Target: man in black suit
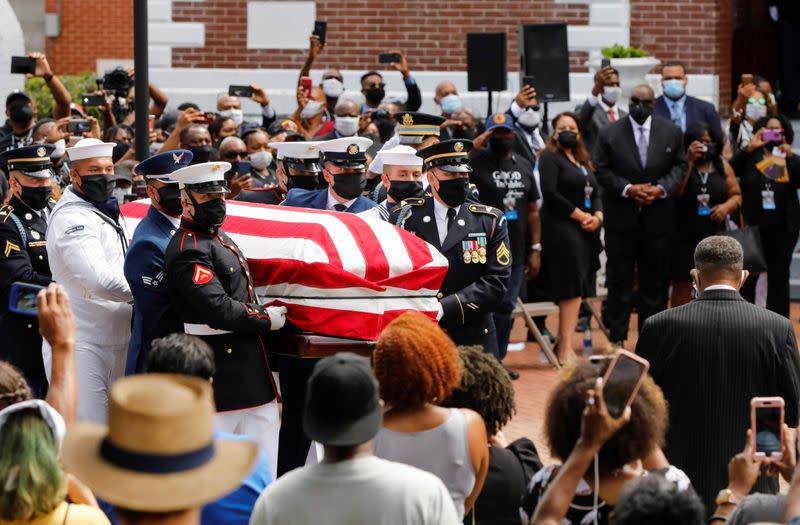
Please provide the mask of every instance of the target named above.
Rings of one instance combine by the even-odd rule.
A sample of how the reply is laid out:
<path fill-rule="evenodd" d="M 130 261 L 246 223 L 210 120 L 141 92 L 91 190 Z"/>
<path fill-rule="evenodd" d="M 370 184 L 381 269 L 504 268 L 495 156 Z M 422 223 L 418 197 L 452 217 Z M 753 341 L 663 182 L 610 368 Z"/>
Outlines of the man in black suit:
<path fill-rule="evenodd" d="M 608 298 L 603 309 L 603 319 L 610 332 L 612 343 L 619 344 L 627 338 L 633 296 L 634 270 L 638 264 L 639 298 L 638 307 L 640 331 L 646 318 L 666 308 L 667 303 L 669 238 L 674 226 L 674 204 L 672 196 L 678 188 L 684 174 L 682 134 L 678 128 L 666 120 L 653 116 L 654 94 L 650 87 L 644 84 L 635 87 L 632 91 L 629 108 L 629 116 L 606 128 L 600 134 L 596 150 L 596 178 L 604 189 L 605 229 Z"/>
<path fill-rule="evenodd" d="M 650 374 L 663 391 L 670 408 L 670 421 L 665 452 L 671 464 L 685 471 L 710 513 L 719 504 L 735 503 L 746 495 L 726 491 L 728 461 L 741 450 L 750 422 L 750 400 L 757 396 L 782 396 L 785 402 L 785 423 L 790 427 L 797 427 L 800 396 L 800 359 L 792 324 L 788 319 L 745 301 L 737 292 L 749 273 L 743 269 L 743 252 L 740 244 L 730 237 L 713 236 L 700 241 L 694 253 L 695 269 L 691 272 L 700 297 L 696 301 L 658 314 L 648 319 L 637 343 L 636 353 L 650 361 Z M 762 479 L 756 485 L 756 492 L 778 492 L 777 478 Z"/>
<path fill-rule="evenodd" d="M 590 154 L 594 155 L 594 149 L 600 132 L 611 124 L 627 117 L 627 112 L 618 107 L 617 103 L 621 95 L 620 81 L 618 71 L 607 65 L 595 74 L 595 82 L 591 94 L 584 103 L 576 108 L 583 141 Z"/>
<path fill-rule="evenodd" d="M 667 62 L 662 69 L 662 85 L 664 94 L 656 100 L 655 115 L 670 120 L 685 132 L 688 126 L 695 122 L 701 121 L 705 122 L 721 137 L 725 136 L 722 130 L 720 116 L 712 104 L 686 94 L 686 88 L 688 81 L 684 65 L 680 62 Z"/>

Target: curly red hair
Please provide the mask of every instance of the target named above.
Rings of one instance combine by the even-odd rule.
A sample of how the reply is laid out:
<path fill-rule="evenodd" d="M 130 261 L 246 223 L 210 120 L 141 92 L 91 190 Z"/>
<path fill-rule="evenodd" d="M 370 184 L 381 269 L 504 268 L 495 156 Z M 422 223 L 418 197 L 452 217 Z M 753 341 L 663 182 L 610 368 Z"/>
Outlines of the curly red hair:
<path fill-rule="evenodd" d="M 377 342 L 373 355 L 374 372 L 379 382 L 382 399 L 393 408 L 412 408 L 428 403 L 439 404 L 449 397 L 450 393 L 460 385 L 461 375 L 457 352 L 454 343 L 438 325 L 426 316 L 416 312 L 408 312 L 399 316 L 386 327 Z"/>

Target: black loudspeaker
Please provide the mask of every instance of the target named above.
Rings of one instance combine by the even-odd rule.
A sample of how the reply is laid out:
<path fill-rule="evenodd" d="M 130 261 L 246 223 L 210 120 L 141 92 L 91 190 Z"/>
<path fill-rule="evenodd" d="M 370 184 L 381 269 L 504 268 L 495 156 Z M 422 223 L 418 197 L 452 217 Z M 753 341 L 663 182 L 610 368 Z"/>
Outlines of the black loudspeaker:
<path fill-rule="evenodd" d="M 520 53 L 520 69 L 523 75 L 523 79 L 527 78 L 533 85 L 541 102 L 570 101 L 569 68 L 570 70 L 567 36 L 567 24 L 561 24 L 532 24 L 520 26 L 518 41 Z"/>
<path fill-rule="evenodd" d="M 468 91 L 505 91 L 507 86 L 507 33 L 467 33 L 467 55 Z"/>

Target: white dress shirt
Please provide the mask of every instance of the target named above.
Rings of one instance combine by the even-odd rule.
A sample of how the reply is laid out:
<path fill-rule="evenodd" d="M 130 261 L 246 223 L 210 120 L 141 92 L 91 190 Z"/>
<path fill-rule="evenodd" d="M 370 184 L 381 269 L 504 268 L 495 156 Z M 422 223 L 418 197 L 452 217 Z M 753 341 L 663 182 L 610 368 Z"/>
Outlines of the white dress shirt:
<path fill-rule="evenodd" d="M 632 126 L 634 142 L 637 147 L 637 153 L 641 133 L 641 129 L 644 129 L 645 133 L 648 138 L 648 148 L 650 143 L 651 126 L 652 122 L 652 117 L 650 117 L 641 125 L 637 122 L 629 115 L 628 117 Z M 622 196 L 628 198 L 628 191 L 632 185 L 628 184 L 623 189 Z M 662 199 L 667 197 L 666 189 L 662 185 L 657 185 L 662 191 Z"/>
<path fill-rule="evenodd" d="M 703 289 L 704 293 L 705 291 L 720 290 L 724 290 L 737 291 L 737 289 L 732 286 L 723 284 L 718 284 L 716 285 L 711 285 Z"/>
<path fill-rule="evenodd" d="M 447 221 L 447 212 L 449 208 L 447 207 L 434 197 L 433 201 L 434 203 L 434 212 L 439 240 L 441 245 L 443 244 L 448 232 Z M 460 209 L 460 206 L 454 208 L 457 216 Z"/>
<path fill-rule="evenodd" d="M 516 121 L 525 110 L 518 105 L 516 101 L 513 101 L 510 108 L 511 113 L 515 120 L 515 126 L 525 140 L 530 149 L 535 153 L 545 148 L 545 143 L 540 134 L 538 126 L 531 132 L 529 132 L 517 123 Z"/>
<path fill-rule="evenodd" d="M 328 191 L 328 195 L 326 209 L 330 211 L 335 211 L 335 204 L 342 204 L 346 207 L 345 212 L 357 199 L 352 199 L 341 203 L 337 200 L 335 198 L 332 194 L 329 187 Z"/>

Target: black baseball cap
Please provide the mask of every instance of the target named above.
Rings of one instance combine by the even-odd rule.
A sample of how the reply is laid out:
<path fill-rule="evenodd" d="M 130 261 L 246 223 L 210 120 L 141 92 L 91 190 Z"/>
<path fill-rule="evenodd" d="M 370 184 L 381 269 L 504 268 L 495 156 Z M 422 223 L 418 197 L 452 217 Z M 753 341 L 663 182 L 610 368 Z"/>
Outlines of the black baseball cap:
<path fill-rule="evenodd" d="M 310 439 L 329 446 L 356 446 L 371 440 L 378 432 L 382 423 L 382 410 L 380 404 L 378 383 L 372 372 L 368 359 L 349 352 L 342 352 L 321 360 L 316 364 L 307 384 L 306 402 L 303 415 L 303 425 L 306 434 Z"/>

